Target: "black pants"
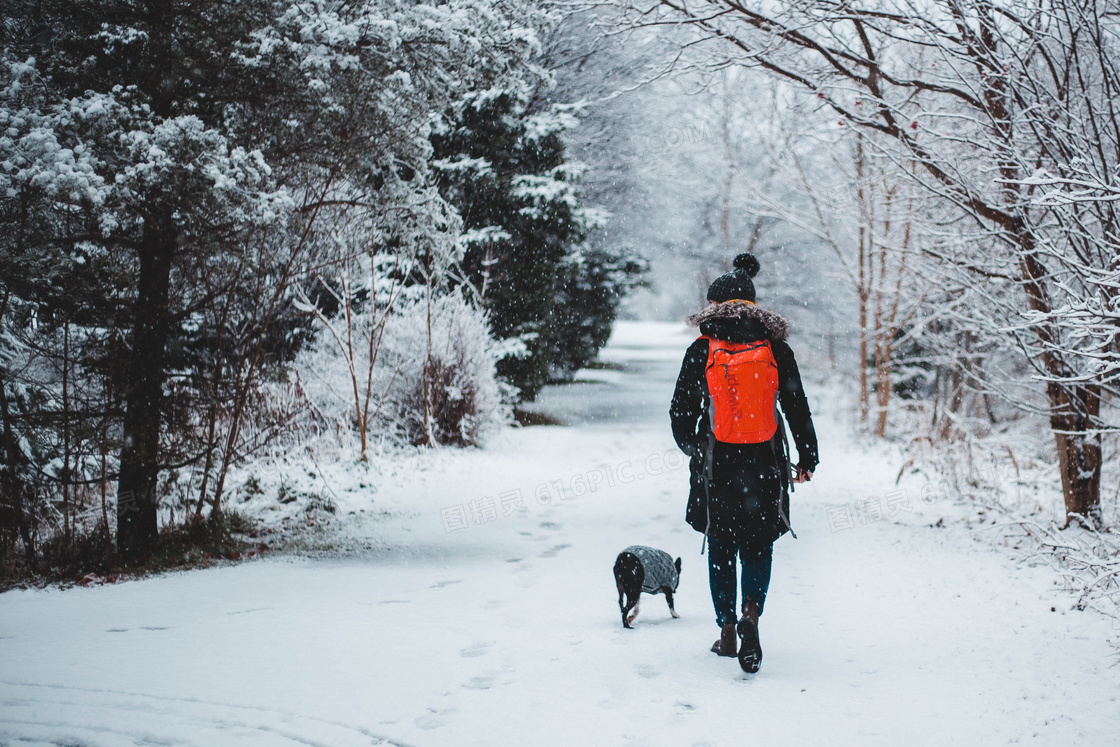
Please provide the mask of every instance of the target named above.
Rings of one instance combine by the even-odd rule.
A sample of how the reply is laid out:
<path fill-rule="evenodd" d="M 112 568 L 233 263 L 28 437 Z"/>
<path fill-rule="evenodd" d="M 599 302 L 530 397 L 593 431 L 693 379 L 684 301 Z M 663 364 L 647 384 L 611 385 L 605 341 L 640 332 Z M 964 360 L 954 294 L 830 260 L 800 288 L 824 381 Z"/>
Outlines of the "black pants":
<path fill-rule="evenodd" d="M 730 541 L 721 541 L 713 537 L 708 537 L 709 581 L 718 625 L 733 624 L 737 621 L 736 588 L 736 556 L 742 563 L 741 588 L 743 599 L 750 598 L 756 603 L 761 615 L 770 580 L 772 561 L 772 544 L 761 550 L 749 550 L 743 545 Z"/>

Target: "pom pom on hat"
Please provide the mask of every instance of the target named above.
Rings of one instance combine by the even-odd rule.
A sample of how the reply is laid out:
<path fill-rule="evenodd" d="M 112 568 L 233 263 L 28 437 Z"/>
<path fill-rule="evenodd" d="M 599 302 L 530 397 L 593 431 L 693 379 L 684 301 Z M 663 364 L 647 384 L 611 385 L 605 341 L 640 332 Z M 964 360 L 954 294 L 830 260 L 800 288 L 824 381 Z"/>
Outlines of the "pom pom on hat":
<path fill-rule="evenodd" d="M 733 300 L 755 301 L 755 291 L 752 279 L 760 270 L 760 263 L 753 254 L 746 252 L 736 256 L 733 262 L 735 269 L 715 279 L 708 288 L 707 297 L 709 301 L 720 303 Z"/>
<path fill-rule="evenodd" d="M 748 252 L 737 255 L 733 262 L 733 266 L 746 272 L 748 276 L 752 278 L 757 275 L 760 270 L 760 263 L 754 255 Z"/>

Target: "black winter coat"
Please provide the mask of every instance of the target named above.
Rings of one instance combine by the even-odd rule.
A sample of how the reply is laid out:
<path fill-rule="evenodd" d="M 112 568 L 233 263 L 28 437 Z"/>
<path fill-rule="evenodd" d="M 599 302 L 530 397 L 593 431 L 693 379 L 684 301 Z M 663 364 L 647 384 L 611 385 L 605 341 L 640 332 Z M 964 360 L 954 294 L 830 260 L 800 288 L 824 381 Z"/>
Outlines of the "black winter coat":
<path fill-rule="evenodd" d="M 780 423 L 773 441 L 756 444 L 715 443 L 709 501 L 705 491 L 705 455 L 709 440 L 708 389 L 705 372 L 709 346 L 706 339 L 698 339 L 687 349 L 669 412 L 676 445 L 690 457 L 691 487 L 685 520 L 696 530 L 721 540 L 730 540 L 761 550 L 782 535 L 788 528 L 779 511 L 779 501 L 788 519 L 788 491 L 789 467 L 783 447 L 784 426 Z M 769 340 L 778 368 L 780 405 L 793 435 L 799 457 L 798 468 L 813 471 L 818 463 L 817 439 L 793 352 L 785 341 L 790 327 L 782 316 L 742 301 L 711 305 L 689 320 L 707 337 L 735 343 Z"/>

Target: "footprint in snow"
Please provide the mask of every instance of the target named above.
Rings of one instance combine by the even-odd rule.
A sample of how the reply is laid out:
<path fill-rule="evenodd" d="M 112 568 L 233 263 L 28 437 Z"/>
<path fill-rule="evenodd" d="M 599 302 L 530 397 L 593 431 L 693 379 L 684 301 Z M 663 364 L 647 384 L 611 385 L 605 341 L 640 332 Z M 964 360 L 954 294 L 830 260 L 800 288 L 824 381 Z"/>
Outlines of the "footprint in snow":
<path fill-rule="evenodd" d="M 561 527 L 560 525 L 554 522 L 548 521 L 544 521 L 539 524 L 540 527 L 544 529 L 560 529 Z"/>
<path fill-rule="evenodd" d="M 556 556 L 561 551 L 569 547 L 569 544 L 559 544 L 543 552 L 538 556 L 541 558 L 551 558 Z"/>
<path fill-rule="evenodd" d="M 635 670 L 640 677 L 650 679 L 660 676 L 661 672 L 648 665 L 638 664 L 640 665 L 635 665 Z"/>
<path fill-rule="evenodd" d="M 431 585 L 429 588 L 437 589 L 442 588 L 459 583 L 461 583 L 462 579 L 451 579 L 447 580 L 441 581 Z"/>
<path fill-rule="evenodd" d="M 157 626 L 142 626 L 138 628 L 138 630 L 151 631 L 162 631 L 169 630 L 169 627 Z M 111 633 L 122 633 L 131 631 L 131 628 L 112 628 L 105 631 Z"/>
<path fill-rule="evenodd" d="M 493 685 L 493 676 L 477 676 L 472 678 L 462 686 L 467 689 L 478 690 L 489 690 Z"/>
<path fill-rule="evenodd" d="M 492 642 L 478 642 L 460 651 L 460 656 L 467 658 L 479 657 L 486 653 L 487 651 L 493 644 Z"/>
<path fill-rule="evenodd" d="M 439 711 L 430 708 L 428 713 L 415 720 L 416 725 L 422 729 L 429 730 L 439 728 L 447 723 L 447 716 L 456 709 L 447 709 Z"/>

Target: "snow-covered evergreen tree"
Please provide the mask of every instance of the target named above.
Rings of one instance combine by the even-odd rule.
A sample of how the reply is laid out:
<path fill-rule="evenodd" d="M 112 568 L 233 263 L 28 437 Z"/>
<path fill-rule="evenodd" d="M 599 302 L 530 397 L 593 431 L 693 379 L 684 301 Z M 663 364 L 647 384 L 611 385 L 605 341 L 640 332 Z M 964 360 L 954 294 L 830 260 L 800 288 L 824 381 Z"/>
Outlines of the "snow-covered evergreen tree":
<path fill-rule="evenodd" d="M 441 191 L 463 216 L 464 274 L 490 316 L 496 338 L 509 341 L 515 352 L 499 363 L 499 372 L 531 399 L 550 378 L 565 378 L 589 362 L 605 343 L 621 299 L 641 274 L 644 265 L 628 252 L 589 247 L 587 234 L 602 224 L 605 216 L 582 201 L 576 183 L 583 167 L 569 158 L 563 136 L 576 122 L 573 106 L 555 104 L 538 113 L 530 113 L 527 89 L 523 86 L 491 89 L 467 96 L 450 114 L 448 123 L 434 136 Z"/>

